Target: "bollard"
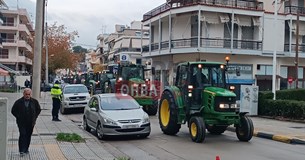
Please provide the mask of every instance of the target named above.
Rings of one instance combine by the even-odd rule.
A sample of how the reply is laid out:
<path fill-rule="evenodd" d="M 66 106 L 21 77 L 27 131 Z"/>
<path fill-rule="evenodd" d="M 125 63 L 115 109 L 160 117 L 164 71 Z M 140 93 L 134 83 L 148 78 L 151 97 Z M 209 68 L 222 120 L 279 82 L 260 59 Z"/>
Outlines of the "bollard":
<path fill-rule="evenodd" d="M 8 113 L 7 104 L 7 98 L 2 98 L 1 96 L 0 101 L 0 133 L 0 159 L 2 160 L 6 160 L 7 158 L 7 111 Z"/>

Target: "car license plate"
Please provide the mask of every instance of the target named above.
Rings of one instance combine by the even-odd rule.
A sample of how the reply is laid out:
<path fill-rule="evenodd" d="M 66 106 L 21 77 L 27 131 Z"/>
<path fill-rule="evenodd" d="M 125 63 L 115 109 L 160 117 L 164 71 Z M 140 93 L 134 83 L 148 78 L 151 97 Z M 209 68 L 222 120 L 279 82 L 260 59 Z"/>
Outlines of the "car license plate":
<path fill-rule="evenodd" d="M 82 107 L 82 105 L 80 104 L 74 104 L 74 107 Z"/>
<path fill-rule="evenodd" d="M 124 130 L 125 129 L 134 128 L 138 128 L 140 126 L 136 124 L 137 125 L 123 125 Z"/>

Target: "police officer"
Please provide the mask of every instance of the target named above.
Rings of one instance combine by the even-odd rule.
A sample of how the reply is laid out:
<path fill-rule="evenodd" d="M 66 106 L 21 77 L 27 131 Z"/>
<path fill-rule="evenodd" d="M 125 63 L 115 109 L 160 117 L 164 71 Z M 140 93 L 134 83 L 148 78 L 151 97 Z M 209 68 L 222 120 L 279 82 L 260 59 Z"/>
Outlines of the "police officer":
<path fill-rule="evenodd" d="M 52 112 L 52 121 L 62 121 L 58 118 L 59 108 L 60 110 L 61 100 L 62 93 L 59 83 L 60 85 L 59 81 L 56 81 L 52 88 L 51 89 L 51 93 L 53 105 Z"/>

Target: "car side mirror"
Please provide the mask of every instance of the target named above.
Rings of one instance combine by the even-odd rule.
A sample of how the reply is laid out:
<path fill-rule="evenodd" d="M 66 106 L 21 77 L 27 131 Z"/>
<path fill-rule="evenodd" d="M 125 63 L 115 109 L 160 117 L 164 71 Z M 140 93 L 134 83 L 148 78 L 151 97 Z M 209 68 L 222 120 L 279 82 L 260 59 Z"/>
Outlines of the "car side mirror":
<path fill-rule="evenodd" d="M 97 109 L 93 107 L 94 108 L 90 108 L 90 111 L 97 112 Z"/>
<path fill-rule="evenodd" d="M 140 104 L 140 108 L 143 109 L 143 106 L 141 105 Z"/>

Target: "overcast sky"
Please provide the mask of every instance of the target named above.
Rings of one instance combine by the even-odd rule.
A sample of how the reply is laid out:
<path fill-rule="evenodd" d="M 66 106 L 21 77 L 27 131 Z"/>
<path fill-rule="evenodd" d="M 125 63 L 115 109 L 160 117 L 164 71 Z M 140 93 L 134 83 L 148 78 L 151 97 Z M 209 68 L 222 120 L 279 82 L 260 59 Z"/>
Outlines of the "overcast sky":
<path fill-rule="evenodd" d="M 114 24 L 121 24 L 130 26 L 130 22 L 136 20 L 142 20 L 143 14 L 161 5 L 167 1 L 165 0 L 112 0 L 108 1 L 104 0 L 48 0 L 47 8 L 48 16 L 48 24 L 52 24 L 55 22 L 62 24 L 66 26 L 68 31 L 72 31 L 76 30 L 79 34 L 79 38 L 76 39 L 76 43 L 80 44 L 84 47 L 89 48 L 95 48 L 98 43 L 96 39 L 97 35 L 103 32 L 110 33 L 114 32 Z M 17 8 L 17 1 L 19 8 L 27 8 L 33 22 L 35 17 L 36 0 L 4 0 L 10 8 Z"/>

